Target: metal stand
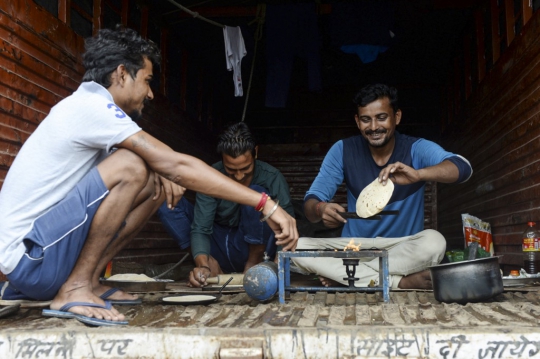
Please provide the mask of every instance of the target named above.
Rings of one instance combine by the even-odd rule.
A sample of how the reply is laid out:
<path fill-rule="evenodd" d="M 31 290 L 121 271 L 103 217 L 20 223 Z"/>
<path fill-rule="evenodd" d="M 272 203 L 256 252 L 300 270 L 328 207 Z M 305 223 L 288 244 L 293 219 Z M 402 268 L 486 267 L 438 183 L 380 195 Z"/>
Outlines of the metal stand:
<path fill-rule="evenodd" d="M 354 288 L 354 282 L 359 280 L 359 278 L 354 277 L 356 272 L 356 268 L 359 263 L 359 259 L 348 259 L 344 258 L 343 260 L 342 258 L 343 263 L 346 267 L 346 269 L 347 277 L 342 279 L 349 281 L 348 282 L 350 288 Z"/>
<path fill-rule="evenodd" d="M 388 258 L 387 250 L 383 249 L 370 249 L 372 250 L 349 251 L 338 251 L 328 250 L 314 251 L 278 252 L 278 283 L 279 303 L 285 304 L 285 295 L 289 296 L 291 291 L 315 291 L 338 292 L 382 292 L 384 302 L 389 302 L 389 281 Z M 349 287 L 304 287 L 290 286 L 290 259 L 295 257 L 321 257 L 342 258 L 345 266 L 347 277 L 343 279 L 348 281 Z M 379 258 L 379 285 L 375 287 L 355 287 L 354 282 L 360 279 L 355 277 L 356 267 L 359 263 L 359 258 L 366 257 Z"/>

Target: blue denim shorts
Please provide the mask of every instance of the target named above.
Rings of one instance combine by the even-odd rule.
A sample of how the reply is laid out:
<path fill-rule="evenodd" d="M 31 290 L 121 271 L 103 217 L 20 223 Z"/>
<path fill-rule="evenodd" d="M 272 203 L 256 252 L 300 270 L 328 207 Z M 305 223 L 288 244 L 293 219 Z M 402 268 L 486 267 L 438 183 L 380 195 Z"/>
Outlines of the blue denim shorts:
<path fill-rule="evenodd" d="M 3 299 L 15 299 L 7 297 L 11 296 L 20 298 L 22 294 L 29 298 L 39 300 L 48 300 L 53 299 L 72 271 L 83 247 L 95 214 L 100 205 L 109 192 L 96 168 L 93 168 L 68 194 L 67 196 L 34 221 L 32 228 L 24 240 L 26 251 L 16 268 L 7 276 L 9 280 L 9 289 L 4 294 Z"/>
<path fill-rule="evenodd" d="M 228 227 L 214 222 L 212 227 L 210 255 L 217 260 L 221 268 L 225 273 L 242 272 L 249 257 L 250 244 L 260 245 L 265 243 L 267 254 L 273 259 L 277 249 L 274 232 L 270 228 L 267 223 L 260 222 L 260 213 L 250 206 L 241 205 L 239 209 L 240 213 L 240 224 L 236 227 Z M 167 231 L 183 250 L 191 246 L 191 225 L 194 219 L 194 207 L 184 196 L 173 210 L 169 210 L 165 201 L 158 210 L 158 215 Z M 264 187 L 257 185 L 249 185 L 251 189 L 260 192 L 269 192 Z"/>

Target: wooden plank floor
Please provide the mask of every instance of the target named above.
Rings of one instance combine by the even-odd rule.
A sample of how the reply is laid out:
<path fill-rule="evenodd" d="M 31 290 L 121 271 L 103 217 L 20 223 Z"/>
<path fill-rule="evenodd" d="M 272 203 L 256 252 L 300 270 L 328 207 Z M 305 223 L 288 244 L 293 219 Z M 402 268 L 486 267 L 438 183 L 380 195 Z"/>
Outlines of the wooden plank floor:
<path fill-rule="evenodd" d="M 490 301 L 482 303 L 470 303 L 465 305 L 440 303 L 435 298 L 432 291 L 391 291 L 389 303 L 384 303 L 380 293 L 334 293 L 320 292 L 314 293 L 300 292 L 292 293 L 286 304 L 280 305 L 277 298 L 264 304 L 252 299 L 244 292 L 240 290 L 223 295 L 218 301 L 209 305 L 163 305 L 160 299 L 164 296 L 173 293 L 184 293 L 189 289 L 182 284 L 174 286 L 166 292 L 141 294 L 144 304 L 135 306 L 116 306 L 130 321 L 129 327 L 172 328 L 235 328 L 239 329 L 290 328 L 322 328 L 330 326 L 385 326 L 389 327 L 412 326 L 438 326 L 442 328 L 502 326 L 536 327 L 540 316 L 540 287 L 530 287 L 510 288 Z M 71 320 L 41 317 L 41 308 L 22 308 L 16 314 L 0 319 L 0 328 L 25 329 L 85 327 L 76 320 Z M 195 294 L 215 293 L 211 291 L 203 292 L 191 289 Z"/>

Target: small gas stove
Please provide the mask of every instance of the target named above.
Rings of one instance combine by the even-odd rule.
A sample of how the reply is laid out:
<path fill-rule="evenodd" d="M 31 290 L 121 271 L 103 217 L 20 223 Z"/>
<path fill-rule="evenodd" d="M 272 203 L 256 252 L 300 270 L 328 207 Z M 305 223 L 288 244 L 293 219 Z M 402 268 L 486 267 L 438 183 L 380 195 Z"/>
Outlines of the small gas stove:
<path fill-rule="evenodd" d="M 324 250 L 313 251 L 311 250 L 298 250 L 294 252 L 278 252 L 278 284 L 279 302 L 285 304 L 285 297 L 290 295 L 290 291 L 315 291 L 338 292 L 382 292 L 384 302 L 389 302 L 389 284 L 388 253 L 386 249 L 369 249 L 356 251 L 348 250 L 344 251 Z M 319 287 L 290 286 L 290 259 L 298 257 L 322 257 L 341 258 L 345 267 L 345 272 L 346 276 L 344 279 L 348 281 L 348 286 L 330 287 L 321 286 Z M 356 269 L 360 258 L 379 258 L 379 285 L 372 287 L 357 287 L 353 284 L 360 279 L 355 277 Z"/>

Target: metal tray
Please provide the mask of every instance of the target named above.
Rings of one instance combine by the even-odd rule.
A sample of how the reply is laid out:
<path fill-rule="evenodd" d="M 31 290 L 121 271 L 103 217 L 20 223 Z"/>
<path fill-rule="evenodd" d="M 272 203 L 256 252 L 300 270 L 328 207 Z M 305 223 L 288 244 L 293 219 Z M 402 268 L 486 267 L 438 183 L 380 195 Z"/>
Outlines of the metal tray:
<path fill-rule="evenodd" d="M 21 309 L 22 308 L 48 308 L 50 305 L 52 301 L 47 301 L 25 300 L 0 300 L 0 306 L 6 306 L 19 305 Z"/>
<path fill-rule="evenodd" d="M 179 305 L 204 305 L 212 303 L 218 300 L 221 296 L 221 294 L 217 294 L 213 295 L 204 293 L 206 294 L 186 294 L 172 295 L 166 296 L 161 299 L 162 304 Z M 170 299 L 181 298 L 181 301 L 175 301 Z"/>
<path fill-rule="evenodd" d="M 101 283 L 108 286 L 119 288 L 125 291 L 132 292 L 144 292 L 165 291 L 167 283 L 172 281 L 168 280 L 161 280 L 157 279 L 154 281 L 149 281 L 145 282 L 137 281 L 122 281 L 106 280 L 102 280 Z"/>
<path fill-rule="evenodd" d="M 240 293 L 245 292 L 244 287 L 244 286 L 240 284 L 241 285 L 228 285 L 224 288 L 223 288 L 222 292 L 233 293 Z M 201 288 L 203 292 L 218 292 L 222 286 L 223 285 L 212 284 Z"/>
<path fill-rule="evenodd" d="M 536 277 L 534 278 L 503 278 L 503 286 L 506 287 L 510 287 L 529 286 L 536 286 L 540 285 L 540 277 Z"/>

